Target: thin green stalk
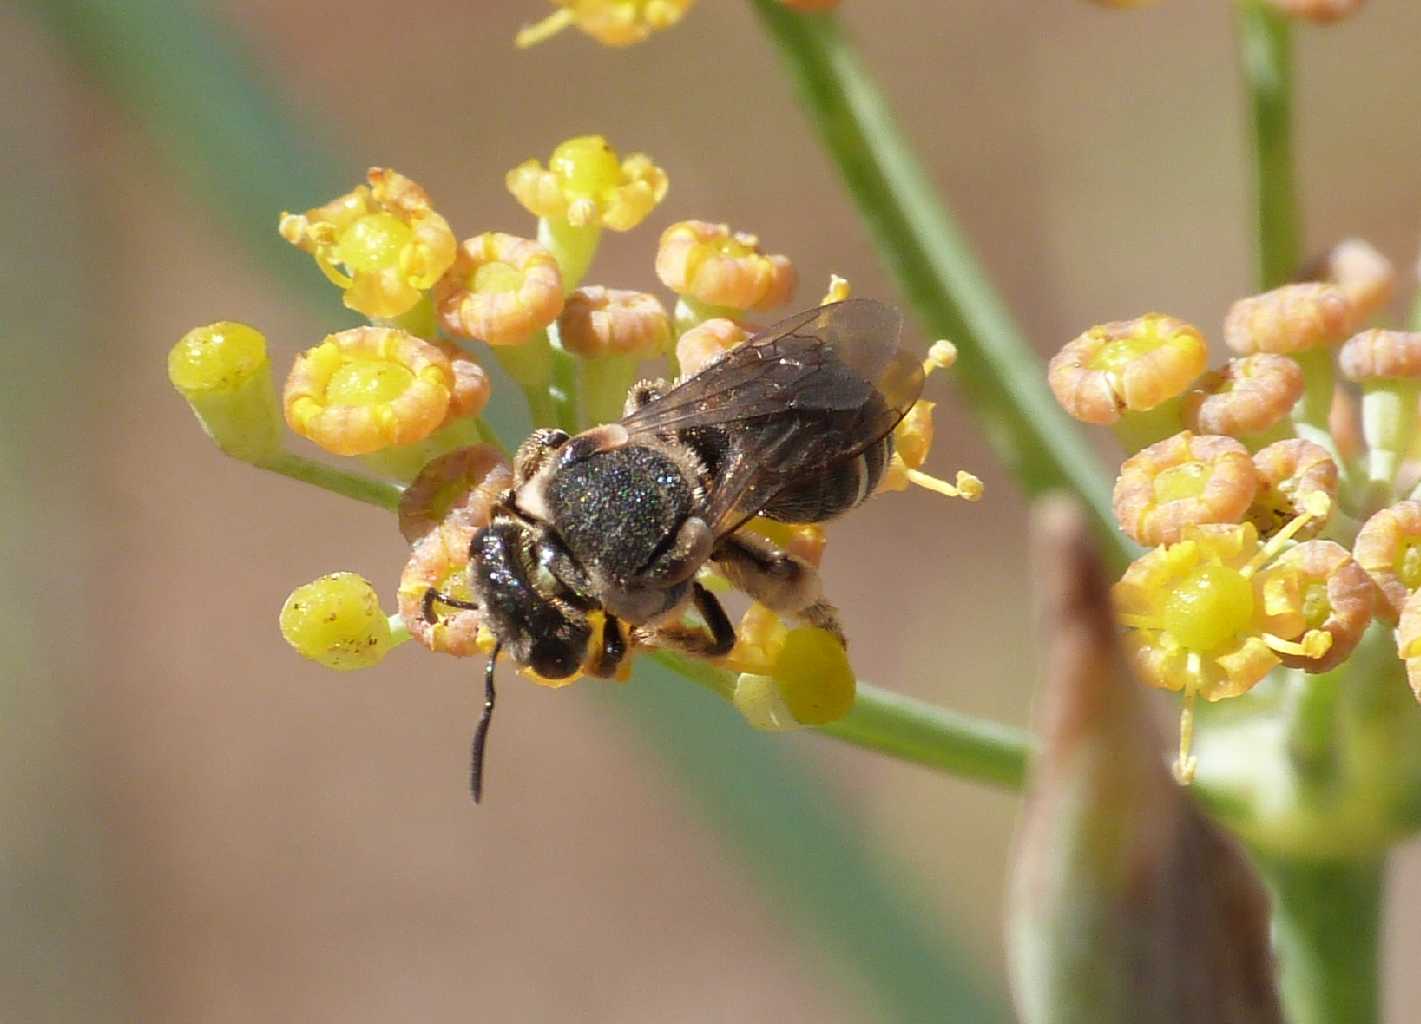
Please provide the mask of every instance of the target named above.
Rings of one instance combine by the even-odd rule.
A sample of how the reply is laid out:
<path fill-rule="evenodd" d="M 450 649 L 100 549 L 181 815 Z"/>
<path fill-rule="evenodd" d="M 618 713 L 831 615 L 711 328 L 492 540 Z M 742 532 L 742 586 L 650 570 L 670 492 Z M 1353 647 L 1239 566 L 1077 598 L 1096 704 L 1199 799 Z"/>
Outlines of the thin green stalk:
<path fill-rule="evenodd" d="M 1418 287 L 1413 302 L 1409 319 L 1409 328 L 1414 331 L 1421 331 L 1421 287 Z"/>
<path fill-rule="evenodd" d="M 1385 868 L 1384 861 L 1328 861 L 1324 862 L 1264 863 L 1265 871 L 1275 895 L 1274 937 L 1281 968 L 1281 991 L 1290 1024 L 1374 1024 L 1379 1018 L 1378 951 Z"/>
<path fill-rule="evenodd" d="M 881 93 L 833 17 L 804 17 L 777 0 L 750 0 L 793 76 L 807 114 L 869 227 L 880 256 L 932 337 L 946 337 L 958 345 L 961 394 L 983 423 L 987 437 L 1030 494 L 1063 488 L 1079 494 L 1089 507 L 1105 550 L 1117 567 L 1130 559 L 1131 551 L 1114 524 L 1108 482 L 1072 420 L 1058 407 L 1047 386 L 1042 361 L 1026 342 L 970 252 L 970 248 L 899 129 Z"/>
<path fill-rule="evenodd" d="M 269 461 L 259 464 L 259 468 L 263 468 L 362 502 L 392 511 L 397 510 L 403 490 L 399 485 L 354 474 L 303 456 L 284 452 Z"/>
<path fill-rule="evenodd" d="M 854 708 L 845 718 L 817 729 L 822 734 L 902 760 L 917 763 L 959 778 L 992 783 L 1012 789 L 1023 788 L 1032 744 L 1027 734 L 1013 727 L 957 713 L 859 681 Z M 708 663 L 662 651 L 653 658 L 729 701 L 734 689 L 735 675 Z"/>
<path fill-rule="evenodd" d="M 1275 288 L 1290 279 L 1301 266 L 1301 226 L 1292 139 L 1292 89 L 1291 28 L 1286 17 L 1260 0 L 1242 0 L 1238 5 L 1238 33 L 1241 67 L 1248 96 L 1254 155 L 1259 279 L 1263 289 Z"/>

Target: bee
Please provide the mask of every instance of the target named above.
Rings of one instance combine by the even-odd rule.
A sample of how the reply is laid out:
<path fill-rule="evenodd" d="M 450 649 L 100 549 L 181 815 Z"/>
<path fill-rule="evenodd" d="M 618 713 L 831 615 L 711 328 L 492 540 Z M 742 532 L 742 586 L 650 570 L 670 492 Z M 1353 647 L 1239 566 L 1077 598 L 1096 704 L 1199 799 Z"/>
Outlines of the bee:
<path fill-rule="evenodd" d="M 841 515 L 872 495 L 893 452 L 892 431 L 919 397 L 925 377 L 920 359 L 900 346 L 901 313 L 877 300 L 848 300 L 793 315 L 718 357 L 679 384 L 643 380 L 630 391 L 622 419 L 572 436 L 560 429 L 537 429 L 516 449 L 512 486 L 495 501 L 489 523 L 471 541 L 469 577 L 472 602 L 431 590 L 424 595 L 424 615 L 433 622 L 435 604 L 475 610 L 497 641 L 485 669 L 485 705 L 472 744 L 470 787 L 476 803 L 482 794 L 484 748 L 495 704 L 494 667 L 500 652 L 547 679 L 565 678 L 580 670 L 610 678 L 633 647 L 667 648 L 707 659 L 726 655 L 736 642 L 735 629 L 717 598 L 695 576 L 707 564 L 739 589 L 784 617 L 825 629 L 845 643 L 836 609 L 824 597 L 815 567 L 741 528 L 757 514 L 789 523 L 819 523 Z"/>

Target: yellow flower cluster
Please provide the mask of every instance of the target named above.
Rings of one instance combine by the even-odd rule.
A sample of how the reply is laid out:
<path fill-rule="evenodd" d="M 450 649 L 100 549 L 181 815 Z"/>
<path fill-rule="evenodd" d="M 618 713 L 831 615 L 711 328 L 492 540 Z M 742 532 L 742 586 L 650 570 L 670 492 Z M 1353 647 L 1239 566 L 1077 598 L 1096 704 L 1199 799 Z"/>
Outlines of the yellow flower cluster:
<path fill-rule="evenodd" d="M 478 418 L 491 398 L 490 376 L 481 361 L 495 357 L 523 391 L 536 427 L 574 432 L 618 416 L 646 360 L 668 361 L 657 375 L 674 382 L 694 375 L 754 334 L 755 320 L 788 304 L 798 282 L 793 263 L 749 234 L 710 220 L 682 220 L 663 230 L 654 260 L 655 275 L 676 296 L 674 314 L 656 294 L 584 282 L 603 230 L 628 231 L 643 222 L 668 194 L 667 174 L 642 153 L 622 157 L 602 136 L 585 134 L 559 144 L 545 163 L 529 159 L 506 173 L 506 189 L 538 222 L 532 238 L 491 230 L 459 240 L 420 185 L 390 169 L 372 168 L 364 185 L 302 214 L 282 214 L 278 232 L 312 259 L 368 324 L 331 333 L 295 357 L 278 399 L 264 337 L 246 324 L 218 323 L 190 331 L 169 355 L 170 377 L 219 446 L 239 458 L 395 509 L 407 551 L 395 595 L 397 614 L 387 617 L 371 584 L 352 574 L 332 574 L 297 589 L 281 614 L 282 633 L 303 655 L 336 668 L 371 666 L 405 639 L 459 658 L 490 653 L 495 640 L 473 604 L 471 550 L 475 537 L 508 503 L 515 470 Z M 730 698 L 755 727 L 781 729 L 832 722 L 852 708 L 856 684 L 839 634 L 824 629 L 791 626 L 764 605 L 752 603 L 727 664 L 739 674 Z M 982 483 L 964 471 L 950 484 L 924 471 L 934 439 L 931 401 L 922 400 L 899 423 L 879 490 L 904 490 L 911 484 L 975 501 Z M 578 2 L 561 3 L 560 16 L 592 32 L 623 40 L 666 23 L 688 4 Z M 756 519 L 745 528 L 814 567 L 826 551 L 825 529 Z M 289 429 L 332 455 L 356 457 L 397 484 L 371 480 L 287 451 L 281 433 L 282 412 Z M 593 611 L 584 671 L 625 678 L 630 656 L 615 673 L 603 657 L 607 619 Z M 957 351 L 944 340 L 933 345 L 923 367 L 925 376 L 951 366 Z M 845 301 L 849 283 L 835 276 L 822 302 Z M 579 677 L 543 679 L 524 669 L 536 682 L 560 687 Z M 647 640 L 634 630 L 621 641 L 633 649 Z M 720 585 L 703 569 L 705 585 Z"/>
<path fill-rule="evenodd" d="M 1314 675 L 1342 665 L 1374 618 L 1398 625 L 1398 650 L 1421 691 L 1421 502 L 1403 499 L 1421 480 L 1416 421 L 1421 391 L 1421 334 L 1368 327 L 1392 296 L 1395 276 L 1390 263 L 1370 245 L 1355 239 L 1339 244 L 1313 267 L 1314 277 L 1236 301 L 1224 317 L 1222 338 L 1237 355 L 1217 370 L 1207 371 L 1204 333 L 1178 319 L 1157 313 L 1093 327 L 1063 347 L 1049 365 L 1049 382 L 1062 408 L 1081 421 L 1112 425 L 1126 452 L 1114 490 L 1114 511 L 1122 532 L 1149 550 L 1128 568 L 1114 590 L 1127 644 L 1147 682 L 1185 694 L 1179 772 L 1186 778 L 1192 769 L 1188 751 L 1193 699 L 1219 700 L 1245 693 L 1281 664 Z M 1360 406 L 1360 431 L 1351 421 Z"/>

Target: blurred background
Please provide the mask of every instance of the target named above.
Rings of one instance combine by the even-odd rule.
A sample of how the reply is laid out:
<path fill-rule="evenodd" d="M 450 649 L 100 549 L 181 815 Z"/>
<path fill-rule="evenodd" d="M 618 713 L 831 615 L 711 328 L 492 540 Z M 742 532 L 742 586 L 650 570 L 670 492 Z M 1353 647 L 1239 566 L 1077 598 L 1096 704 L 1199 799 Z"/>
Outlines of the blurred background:
<path fill-rule="evenodd" d="M 935 1002 L 945 1019 L 1003 1020 L 999 915 L 1016 798 L 809 735 L 754 735 L 716 697 L 665 678 L 546 691 L 508 675 L 490 752 L 489 796 L 477 811 L 467 800 L 464 759 L 480 696 L 475 667 L 404 646 L 373 671 L 338 675 L 298 658 L 279 637 L 275 616 L 290 588 L 330 570 L 357 570 L 392 595 L 407 550 L 389 516 L 222 458 L 165 380 L 165 352 L 193 324 L 240 318 L 267 332 L 279 374 L 297 351 L 350 321 L 310 260 L 275 238 L 278 208 L 305 209 L 355 185 L 370 164 L 393 166 L 424 184 L 459 235 L 533 227 L 502 186 L 505 170 L 574 134 L 602 132 L 620 149 L 648 151 L 671 175 L 669 198 L 640 230 L 608 238 L 590 280 L 650 289 L 657 233 L 674 219 L 723 219 L 797 261 L 800 307 L 816 303 L 831 271 L 849 277 L 859 295 L 894 297 L 747 4 L 705 0 L 677 28 L 633 49 L 612 52 L 573 31 L 526 53 L 510 45 L 517 27 L 547 11 L 539 0 L 88 3 L 34 0 L 0 8 L 1 321 L 6 347 L 0 465 L 3 679 L 0 683 L 0 1014 L 6 1021 L 498 1020 L 663 1021 L 908 1019 Z M 1224 308 L 1252 282 L 1251 227 L 1229 4 L 1176 0 L 1133 15 L 1077 3 L 845 0 L 843 17 L 1028 335 L 1044 355 L 1088 325 L 1162 308 L 1216 333 Z M 940 378 L 934 473 L 969 467 L 988 483 L 983 505 L 950 504 L 921 491 L 879 499 L 832 531 L 825 571 L 863 677 L 933 702 L 1019 724 L 1028 720 L 1035 671 L 1023 503 Z M 1421 37 L 1421 6 L 1377 0 L 1342 27 L 1299 31 L 1300 162 L 1310 249 L 1359 233 L 1408 267 L 1417 251 L 1421 105 L 1411 41 Z M 1398 969 L 1421 951 L 1407 920 L 1421 898 L 1421 857 L 1402 853 L 1389 903 L 1389 1005 L 1421 1001 L 1421 976 Z"/>

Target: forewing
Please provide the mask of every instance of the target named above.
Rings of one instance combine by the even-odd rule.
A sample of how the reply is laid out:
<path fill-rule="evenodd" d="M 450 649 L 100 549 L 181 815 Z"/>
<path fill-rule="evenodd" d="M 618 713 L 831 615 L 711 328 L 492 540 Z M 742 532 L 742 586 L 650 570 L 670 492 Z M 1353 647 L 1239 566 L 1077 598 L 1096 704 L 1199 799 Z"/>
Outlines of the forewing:
<path fill-rule="evenodd" d="M 709 500 L 705 516 L 717 533 L 726 532 L 757 511 L 783 486 L 857 455 L 889 433 L 918 398 L 924 377 L 920 360 L 899 346 L 902 318 L 894 308 L 872 300 L 850 300 L 796 314 L 733 349 L 676 388 L 622 420 L 630 433 L 679 433 L 703 427 L 722 428 L 730 447 Z"/>

